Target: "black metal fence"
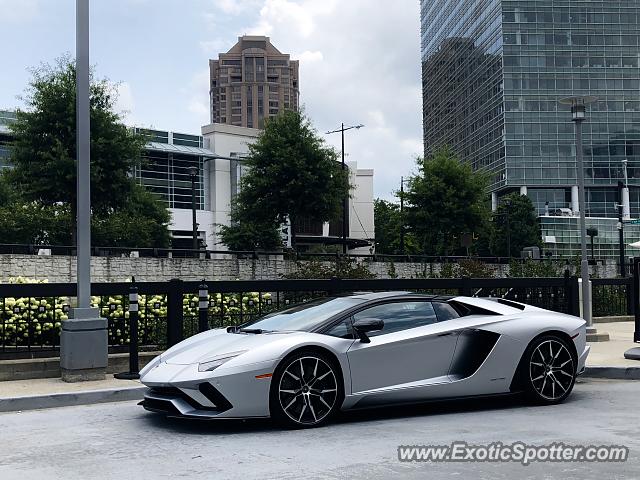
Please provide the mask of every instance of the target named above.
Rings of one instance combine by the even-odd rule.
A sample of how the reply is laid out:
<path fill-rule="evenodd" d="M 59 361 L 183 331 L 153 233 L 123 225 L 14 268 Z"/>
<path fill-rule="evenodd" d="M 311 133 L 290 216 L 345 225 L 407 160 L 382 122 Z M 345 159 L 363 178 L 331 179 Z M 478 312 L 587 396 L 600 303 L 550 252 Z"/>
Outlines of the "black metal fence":
<path fill-rule="evenodd" d="M 592 311 L 594 317 L 621 316 L 630 316 L 635 315 L 635 311 L 634 280 L 632 276 L 627 278 L 603 279 L 592 279 Z"/>
<path fill-rule="evenodd" d="M 562 278 L 460 279 L 319 280 L 207 281 L 209 289 L 208 322 L 210 328 L 241 324 L 276 310 L 318 297 L 356 291 L 377 291 L 398 290 L 447 295 L 459 295 L 507 298 L 561 312 L 578 314 L 578 284 L 574 277 Z M 57 355 L 62 321 L 67 319 L 76 294 L 76 284 L 0 284 L 0 358 L 19 358 Z M 139 298 L 138 342 L 141 349 L 161 349 L 174 344 L 198 332 L 198 288 L 201 282 L 189 282 L 174 280 L 167 282 L 147 282 L 137 283 Z M 130 283 L 97 283 L 92 285 L 92 303 L 108 321 L 108 335 L 111 352 L 124 351 L 129 344 L 128 299 Z"/>

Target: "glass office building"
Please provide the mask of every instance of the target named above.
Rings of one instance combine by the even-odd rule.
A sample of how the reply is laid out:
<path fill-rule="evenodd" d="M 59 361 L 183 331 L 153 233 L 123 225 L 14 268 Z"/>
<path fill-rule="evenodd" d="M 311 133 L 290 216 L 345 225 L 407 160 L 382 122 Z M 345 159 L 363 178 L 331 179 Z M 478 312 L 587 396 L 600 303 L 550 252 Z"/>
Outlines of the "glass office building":
<path fill-rule="evenodd" d="M 572 95 L 596 95 L 600 100 L 588 108 L 588 119 L 583 126 L 583 134 L 588 216 L 606 219 L 607 229 L 616 222 L 618 194 L 617 184 L 623 177 L 622 159 L 628 161 L 631 217 L 640 217 L 640 48 L 640 0 L 421 0 L 422 39 L 424 143 L 426 156 L 439 145 L 449 144 L 462 159 L 471 163 L 475 169 L 491 171 L 491 189 L 494 205 L 502 195 L 515 191 L 528 194 L 543 218 L 547 205 L 551 214 L 560 209 L 577 210 L 574 128 L 568 107 L 557 104 L 560 98 Z M 567 239 L 562 233 L 567 221 L 546 221 L 542 218 L 544 235 Z"/>
<path fill-rule="evenodd" d="M 0 169 L 4 168 L 8 166 L 9 148 L 12 136 L 8 125 L 16 120 L 15 112 L 6 111 L 0 110 Z"/>
<path fill-rule="evenodd" d="M 192 209 L 192 189 L 190 171 L 190 167 L 196 167 L 198 172 L 195 180 L 196 206 L 197 210 L 203 210 L 205 201 L 203 178 L 202 174 L 205 155 L 210 152 L 203 150 L 203 136 L 182 134 L 165 131 L 142 129 L 136 128 L 137 132 L 143 134 L 148 140 L 140 166 L 135 168 L 135 176 L 140 183 L 167 203 L 169 208 L 184 209 Z"/>

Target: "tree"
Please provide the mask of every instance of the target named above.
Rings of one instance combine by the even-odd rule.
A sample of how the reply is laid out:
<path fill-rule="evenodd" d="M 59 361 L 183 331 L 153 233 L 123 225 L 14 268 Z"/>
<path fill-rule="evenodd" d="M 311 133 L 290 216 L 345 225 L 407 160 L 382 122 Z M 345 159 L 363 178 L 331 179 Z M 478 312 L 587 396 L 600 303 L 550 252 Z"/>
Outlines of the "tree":
<path fill-rule="evenodd" d="M 235 201 L 231 208 L 231 226 L 221 225 L 219 229 L 219 233 L 224 244 L 230 249 L 236 251 L 246 251 L 261 250 L 272 251 L 282 247 L 282 241 L 277 229 L 276 222 L 272 219 L 265 218 L 263 214 L 253 217 L 251 213 L 252 208 L 244 208 Z"/>
<path fill-rule="evenodd" d="M 131 192 L 126 206 L 113 212 L 112 214 L 101 217 L 94 216 L 92 220 L 92 241 L 93 245 L 128 247 L 134 248 L 147 246 L 156 247 L 161 247 L 169 245 L 170 239 L 168 228 L 170 221 L 170 215 L 163 203 L 159 201 L 154 195 L 139 185 L 134 185 Z"/>
<path fill-rule="evenodd" d="M 35 70 L 26 97 L 27 111 L 17 111 L 17 121 L 8 125 L 14 137 L 10 158 L 13 169 L 8 176 L 25 200 L 50 205 L 60 202 L 75 205 L 76 193 L 76 127 L 75 110 L 76 94 L 75 65 L 70 58 L 66 57 L 58 60 L 55 66 L 45 65 Z M 124 204 L 134 186 L 130 174 L 134 167 L 139 163 L 145 140 L 121 123 L 120 118 L 114 110 L 114 104 L 117 97 L 116 88 L 106 80 L 97 80 L 92 76 L 90 94 L 91 148 L 91 200 L 93 213 L 105 213 Z"/>
<path fill-rule="evenodd" d="M 406 215 L 408 229 L 413 233 L 422 252 L 429 255 L 449 255 L 457 253 L 466 253 L 466 249 L 461 248 L 461 239 L 464 234 L 477 234 L 489 220 L 489 209 L 487 203 L 488 176 L 482 172 L 473 172 L 471 166 L 459 160 L 450 148 L 442 147 L 427 159 L 417 158 L 418 172 L 409 178 L 408 187 L 405 193 Z"/>
<path fill-rule="evenodd" d="M 9 161 L 12 167 L 6 174 L 6 180 L 13 190 L 14 202 L 44 211 L 49 208 L 67 208 L 71 219 L 75 219 L 76 197 L 76 127 L 75 109 L 76 93 L 75 65 L 70 57 L 62 57 L 53 66 L 44 65 L 33 71 L 25 99 L 27 107 L 26 111 L 18 111 L 16 122 L 9 125 L 14 138 L 10 151 Z M 117 96 L 116 88 L 106 80 L 96 80 L 92 75 L 90 91 L 91 153 L 91 192 L 92 224 L 98 228 L 92 242 L 114 241 L 110 246 L 164 247 L 169 244 L 168 227 L 169 214 L 165 206 L 157 199 L 142 191 L 131 174 L 135 166 L 139 164 L 145 139 L 124 125 L 114 107 Z M 30 238 L 51 238 L 48 233 L 41 229 L 30 233 Z M 106 234 L 106 230 L 126 227 L 134 231 Z M 130 246 L 130 240 L 137 237 L 141 243 L 146 237 L 150 242 Z M 75 220 L 65 227 L 72 233 L 75 228 Z M 54 220 L 61 220 L 62 216 L 54 216 Z"/>
<path fill-rule="evenodd" d="M 255 244 L 268 244 L 278 226 L 290 221 L 293 232 L 300 219 L 322 222 L 337 218 L 341 211 L 343 198 L 349 193 L 348 172 L 342 170 L 334 149 L 327 146 L 314 130 L 308 118 L 302 112 L 287 111 L 265 121 L 265 128 L 255 143 L 249 146 L 249 154 L 245 161 L 248 171 L 241 180 L 241 188 L 231 212 L 231 226 L 220 229 L 222 240 L 228 247 L 237 238 L 252 237 Z"/>
<path fill-rule="evenodd" d="M 12 202 L 0 205 L 0 243 L 5 243 L 37 245 L 69 245 L 71 240 L 72 222 L 69 207 L 62 205 L 43 205 L 37 202 Z"/>
<path fill-rule="evenodd" d="M 405 230 L 404 243 L 404 253 L 401 248 L 400 233 L 404 223 L 400 211 L 399 205 L 391 202 L 380 199 L 374 199 L 374 214 L 376 249 L 376 253 L 381 254 L 415 254 L 419 251 L 416 245 L 414 234 L 406 231 L 406 225 L 404 225 Z"/>
<path fill-rule="evenodd" d="M 527 196 L 513 193 L 503 197 L 493 217 L 494 226 L 491 244 L 494 254 L 500 256 L 519 257 L 521 250 L 525 247 L 537 246 L 542 248 L 541 235 L 541 230 L 535 208 L 532 202 Z"/>

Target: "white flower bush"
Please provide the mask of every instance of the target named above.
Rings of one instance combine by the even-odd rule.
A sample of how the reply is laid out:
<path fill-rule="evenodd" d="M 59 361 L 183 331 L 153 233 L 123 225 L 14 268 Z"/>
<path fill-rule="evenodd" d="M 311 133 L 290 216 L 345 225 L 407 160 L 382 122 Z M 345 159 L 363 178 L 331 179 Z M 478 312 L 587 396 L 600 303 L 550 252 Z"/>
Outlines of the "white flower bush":
<path fill-rule="evenodd" d="M 71 305 L 68 297 L 26 298 L 7 297 L 0 300 L 0 338 L 5 346 L 51 346 L 59 344 L 62 321 L 67 320 Z M 208 316 L 212 327 L 219 327 L 239 323 L 241 318 L 245 321 L 255 317 L 260 313 L 267 313 L 276 309 L 276 305 L 270 293 L 251 292 L 242 294 L 210 294 Z M 138 338 L 141 345 L 163 346 L 166 340 L 167 299 L 165 295 L 139 295 Z M 128 294 L 114 296 L 91 296 L 91 306 L 100 310 L 101 316 L 108 319 L 109 344 L 113 346 L 129 344 L 129 325 Z M 185 319 L 184 331 L 186 336 L 197 333 L 197 323 L 199 299 L 197 295 L 183 295 L 183 315 Z M 11 277 L 8 282 L 13 284 L 42 283 L 48 282 L 21 277 Z"/>

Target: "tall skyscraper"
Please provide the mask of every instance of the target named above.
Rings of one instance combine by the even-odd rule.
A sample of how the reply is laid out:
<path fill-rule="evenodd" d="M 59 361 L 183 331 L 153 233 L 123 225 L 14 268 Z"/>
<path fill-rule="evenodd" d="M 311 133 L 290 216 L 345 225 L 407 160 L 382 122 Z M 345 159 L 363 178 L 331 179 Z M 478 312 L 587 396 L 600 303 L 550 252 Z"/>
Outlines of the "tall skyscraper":
<path fill-rule="evenodd" d="M 574 254 L 577 243 L 577 190 L 574 131 L 568 107 L 559 105 L 558 99 L 572 95 L 596 95 L 600 100 L 588 108 L 588 121 L 584 123 L 584 150 L 587 206 L 590 225 L 600 229 L 596 242 L 601 256 L 615 256 L 618 181 L 623 179 L 623 160 L 627 160 L 629 184 L 640 187 L 640 0 L 585 1 L 581 0 L 421 0 L 424 144 L 426 155 L 439 145 L 449 144 L 461 158 L 476 168 L 491 172 L 491 193 L 494 207 L 504 194 L 516 191 L 529 196 L 538 210 L 548 250 L 563 255 Z M 631 188 L 631 217 L 640 217 L 640 189 Z M 629 228 L 630 239 L 640 240 L 638 232 Z"/>
<path fill-rule="evenodd" d="M 299 103 L 299 86 L 298 81 L 299 61 L 291 60 L 289 55 L 281 53 L 270 41 L 269 37 L 259 36 L 244 36 L 226 53 L 219 54 L 218 60 L 210 60 L 210 90 L 211 122 L 254 128 L 262 128 L 264 119 L 273 116 L 286 109 L 297 110 Z"/>

